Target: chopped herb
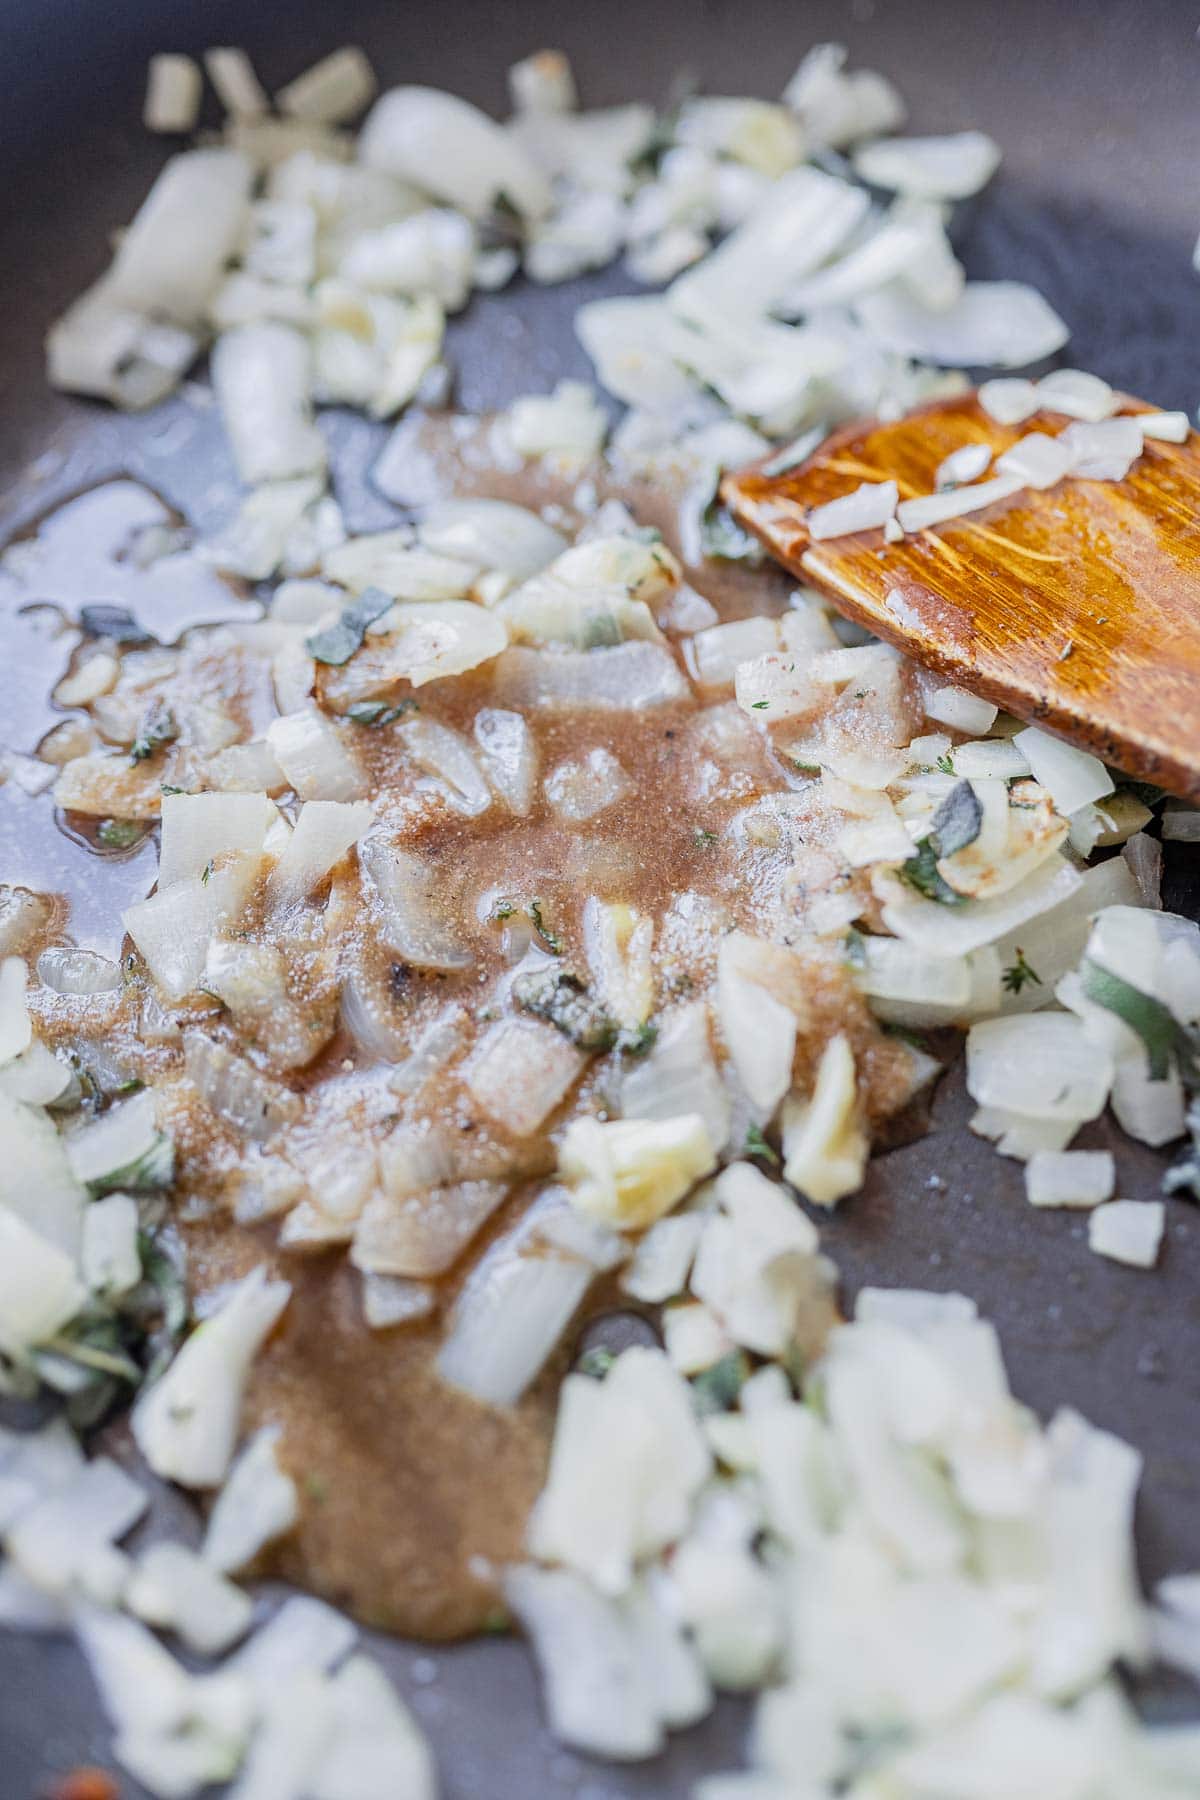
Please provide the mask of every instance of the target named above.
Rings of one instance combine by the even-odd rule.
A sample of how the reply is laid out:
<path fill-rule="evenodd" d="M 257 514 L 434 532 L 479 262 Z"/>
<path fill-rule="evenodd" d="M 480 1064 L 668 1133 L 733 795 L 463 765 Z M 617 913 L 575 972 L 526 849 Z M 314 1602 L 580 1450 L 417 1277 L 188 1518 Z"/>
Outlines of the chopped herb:
<path fill-rule="evenodd" d="M 167 783 L 160 783 L 160 791 L 162 795 L 166 796 L 183 794 L 189 791 L 179 786 Z"/>
<path fill-rule="evenodd" d="M 518 909 L 516 901 L 506 896 L 496 898 L 488 914 L 489 921 L 498 922 L 505 922 L 514 915 Z"/>
<path fill-rule="evenodd" d="M 909 1027 L 888 1021 L 880 1023 L 880 1028 L 884 1034 L 904 1043 L 914 1050 L 926 1054 L 930 1053 L 927 1038 L 921 1033 Z"/>
<path fill-rule="evenodd" d="M 743 1154 L 753 1159 L 757 1159 L 767 1162 L 770 1166 L 779 1167 L 781 1162 L 779 1154 L 769 1142 L 758 1124 L 751 1124 L 746 1131 Z"/>
<path fill-rule="evenodd" d="M 847 932 L 844 941 L 844 960 L 856 968 L 865 968 L 866 958 L 864 938 L 862 933 L 852 926 Z"/>
<path fill-rule="evenodd" d="M 926 897 L 941 904 L 954 905 L 961 904 L 964 897 L 955 892 L 944 880 L 937 869 L 938 852 L 931 839 L 927 837 L 918 844 L 915 854 L 900 865 L 899 873 L 902 880 Z"/>
<path fill-rule="evenodd" d="M 130 749 L 130 762 L 136 764 L 149 759 L 163 746 L 178 738 L 179 726 L 172 711 L 160 700 L 156 700 L 147 708 Z"/>
<path fill-rule="evenodd" d="M 579 1357 L 575 1366 L 577 1373 L 602 1381 L 616 1361 L 616 1353 L 604 1345 L 586 1348 Z"/>
<path fill-rule="evenodd" d="M 509 1633 L 512 1628 L 511 1615 L 502 1607 L 497 1607 L 490 1611 L 485 1617 L 480 1627 L 482 1632 L 489 1635 L 503 1635 Z"/>
<path fill-rule="evenodd" d="M 529 914 L 536 932 L 553 954 L 562 954 L 563 947 L 561 939 L 545 924 L 542 909 L 542 900 L 534 899 L 529 906 Z"/>
<path fill-rule="evenodd" d="M 160 1239 L 142 1231 L 137 1239 L 143 1274 L 143 1285 L 161 1318 L 163 1329 L 172 1342 L 180 1337 L 188 1322 L 189 1306 L 186 1281 L 180 1265 L 164 1246 Z"/>
<path fill-rule="evenodd" d="M 214 870 L 214 861 L 210 858 L 206 864 L 201 874 L 201 880 L 203 885 L 207 886 L 210 880 Z"/>
<path fill-rule="evenodd" d="M 603 1052 L 617 1047 L 621 1033 L 617 1023 L 575 974 L 564 968 L 553 968 L 520 976 L 513 982 L 512 997 L 518 1008 L 553 1025 L 581 1049 Z"/>
<path fill-rule="evenodd" d="M 762 464 L 760 471 L 766 477 L 773 478 L 789 472 L 807 459 L 820 445 L 827 433 L 824 425 L 818 425 L 778 450 L 775 454 Z"/>
<path fill-rule="evenodd" d="M 622 534 L 646 545 L 657 545 L 663 543 L 663 534 L 660 529 L 652 525 L 635 525 Z"/>
<path fill-rule="evenodd" d="M 372 727 L 381 727 L 389 725 L 411 710 L 419 710 L 418 703 L 409 697 L 391 706 L 383 701 L 365 701 L 356 703 L 349 708 L 345 716 L 354 723 Z"/>
<path fill-rule="evenodd" d="M 769 700 L 763 699 L 751 703 L 753 708 L 757 710 L 766 709 L 770 706 Z"/>
<path fill-rule="evenodd" d="M 1200 1035 L 1181 1025 L 1163 1003 L 1089 958 L 1085 958 L 1080 967 L 1083 994 L 1086 999 L 1113 1013 L 1142 1039 L 1148 1054 L 1150 1080 L 1166 1080 L 1173 1062 L 1177 1063 L 1183 1080 L 1192 1088 L 1200 1083 Z"/>
<path fill-rule="evenodd" d="M 701 1415 L 727 1411 L 737 1400 L 742 1387 L 752 1372 L 750 1360 L 743 1350 L 733 1350 L 692 1379 L 693 1400 Z"/>
<path fill-rule="evenodd" d="M 120 645 L 143 646 L 157 642 L 153 635 L 143 628 L 128 609 L 108 604 L 84 605 L 80 611 L 80 623 L 85 633 L 95 637 L 102 637 Z"/>
<path fill-rule="evenodd" d="M 931 818 L 928 836 L 935 841 L 940 856 L 947 857 L 968 846 L 978 837 L 982 824 L 982 806 L 969 781 L 959 781 L 938 807 Z"/>
<path fill-rule="evenodd" d="M 311 635 L 305 640 L 308 651 L 316 661 L 331 666 L 343 666 L 361 646 L 367 627 L 392 607 L 394 599 L 376 587 L 369 587 L 344 608 L 339 618 L 328 627 Z"/>
<path fill-rule="evenodd" d="M 706 828 L 695 828 L 693 835 L 694 842 L 698 848 L 708 848 L 718 842 L 718 837 L 716 833 Z"/>
<path fill-rule="evenodd" d="M 765 552 L 758 540 L 743 528 L 718 498 L 720 478 L 718 474 L 710 498 L 702 510 L 700 520 L 700 547 L 703 555 L 712 560 L 744 563 L 755 568 L 764 560 Z"/>
<path fill-rule="evenodd" d="M 175 1154 L 173 1139 L 160 1131 L 151 1146 L 135 1161 L 118 1169 L 107 1172 L 87 1184 L 93 1199 L 115 1191 L 132 1192 L 146 1192 L 169 1187 L 174 1177 Z"/>
<path fill-rule="evenodd" d="M 138 821 L 109 818 L 100 821 L 96 831 L 96 836 L 99 843 L 110 849 L 128 849 L 143 839 L 146 834 L 146 827 Z"/>
<path fill-rule="evenodd" d="M 952 775 L 956 773 L 950 754 L 944 754 L 938 756 L 936 760 L 936 766 L 938 770 L 947 775 Z"/>
<path fill-rule="evenodd" d="M 633 1028 L 624 1028 L 619 1032 L 615 1046 L 621 1054 L 636 1058 L 646 1054 L 653 1048 L 658 1036 L 658 1026 L 652 1021 L 648 1020 Z"/>
<path fill-rule="evenodd" d="M 1019 994 L 1028 983 L 1043 986 L 1042 979 L 1027 961 L 1021 948 L 1017 946 L 1015 962 L 1005 968 L 1002 975 L 1002 983 L 1005 990 L 1013 994 Z"/>
<path fill-rule="evenodd" d="M 133 1077 L 118 1084 L 113 1091 L 117 1096 L 128 1096 L 143 1090 L 146 1085 L 141 1078 Z"/>

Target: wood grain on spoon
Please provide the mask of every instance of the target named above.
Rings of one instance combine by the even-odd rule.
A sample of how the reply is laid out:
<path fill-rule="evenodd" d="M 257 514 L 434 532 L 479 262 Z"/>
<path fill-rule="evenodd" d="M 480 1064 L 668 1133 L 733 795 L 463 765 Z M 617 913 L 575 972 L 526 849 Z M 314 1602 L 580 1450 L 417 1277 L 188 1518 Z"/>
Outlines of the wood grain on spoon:
<path fill-rule="evenodd" d="M 881 529 L 814 543 L 805 524 L 809 509 L 852 491 L 861 481 L 897 480 L 901 500 L 934 492 L 936 470 L 948 454 L 966 444 L 986 443 L 997 455 L 1031 430 L 1056 435 L 1069 421 L 1046 411 L 1017 427 L 999 426 L 967 395 L 929 405 L 895 423 L 863 422 L 838 431 L 798 467 L 772 477 L 756 467 L 724 478 L 721 497 L 785 567 L 827 594 L 838 609 L 946 677 L 1098 755 L 1115 767 L 1189 798 L 1200 798 L 1200 438 L 1193 431 L 1183 445 L 1152 441 L 1121 482 L 1067 478 L 1047 491 L 1023 490 L 983 511 L 886 543 Z M 1124 411 L 1149 410 L 1130 400 Z"/>

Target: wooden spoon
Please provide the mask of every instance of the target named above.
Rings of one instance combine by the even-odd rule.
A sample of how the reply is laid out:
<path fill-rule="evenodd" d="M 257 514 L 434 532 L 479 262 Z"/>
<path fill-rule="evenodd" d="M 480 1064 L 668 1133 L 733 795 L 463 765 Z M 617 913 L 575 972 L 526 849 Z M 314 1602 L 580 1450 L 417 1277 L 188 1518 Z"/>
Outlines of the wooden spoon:
<path fill-rule="evenodd" d="M 936 470 L 949 453 L 967 444 L 985 444 L 997 455 L 1031 430 L 1056 436 L 1068 419 L 1045 411 L 1015 429 L 996 424 L 971 394 L 926 406 L 896 423 L 862 422 L 841 429 L 796 468 L 771 477 L 760 466 L 725 477 L 721 498 L 785 567 L 826 594 L 837 608 L 940 674 L 1137 776 L 1190 799 L 1200 799 L 1200 437 L 1193 431 L 1183 445 L 1152 441 L 1120 482 L 1067 478 L 1048 490 L 1024 490 L 981 511 L 888 543 L 880 529 L 814 542 L 806 525 L 807 511 L 868 481 L 897 480 L 901 500 L 934 492 Z M 1124 401 L 1123 412 L 1150 411 L 1137 401 Z"/>

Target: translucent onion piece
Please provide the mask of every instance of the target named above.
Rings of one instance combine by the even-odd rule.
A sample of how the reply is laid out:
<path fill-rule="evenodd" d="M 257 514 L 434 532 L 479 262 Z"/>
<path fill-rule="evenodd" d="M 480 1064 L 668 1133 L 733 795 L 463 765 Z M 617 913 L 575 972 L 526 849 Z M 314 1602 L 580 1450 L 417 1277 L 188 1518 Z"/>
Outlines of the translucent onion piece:
<path fill-rule="evenodd" d="M 0 1204 L 0 1347 L 7 1356 L 18 1358 L 62 1329 L 85 1304 L 86 1291 L 77 1274 L 73 1257 L 6 1206 Z"/>
<path fill-rule="evenodd" d="M 268 747 L 292 787 L 302 799 L 347 802 L 361 798 L 366 784 L 357 760 L 340 735 L 336 726 L 313 707 L 273 720 L 267 732 Z"/>
<path fill-rule="evenodd" d="M 420 541 L 439 554 L 477 564 L 480 568 L 503 571 L 518 581 L 525 581 L 565 552 L 568 545 L 562 536 L 532 511 L 503 501 L 484 499 L 454 499 L 438 502 L 426 512 L 419 525 Z"/>
<path fill-rule="evenodd" d="M 587 652 L 545 652 L 518 647 L 506 650 L 496 663 L 496 693 L 502 704 L 551 712 L 570 711 L 638 711 L 672 703 L 687 696 L 688 686 L 669 651 L 653 643 L 633 642 Z"/>
<path fill-rule="evenodd" d="M 856 150 L 853 160 L 856 172 L 870 184 L 926 199 L 959 201 L 981 190 L 993 176 L 1000 159 L 999 146 L 982 131 L 966 131 L 946 136 L 879 139 Z"/>
<path fill-rule="evenodd" d="M 384 837 L 369 837 L 359 845 L 359 860 L 379 896 L 383 939 L 401 958 L 417 967 L 453 970 L 468 967 L 473 953 L 454 928 L 449 916 L 449 897 L 441 890 L 436 872 L 415 853 L 388 842 Z"/>
<path fill-rule="evenodd" d="M 299 1116 L 302 1107 L 298 1095 L 264 1076 L 247 1061 L 206 1037 L 202 1032 L 195 1030 L 184 1033 L 184 1053 L 186 1072 L 211 1110 L 254 1141 L 266 1142 L 282 1127 Z"/>
<path fill-rule="evenodd" d="M 976 366 L 1020 367 L 1052 354 L 1068 339 L 1068 328 L 1036 290 L 1017 282 L 967 282 L 960 299 L 943 312 L 931 312 L 906 296 L 899 288 L 882 290 L 863 297 L 855 305 L 861 323 L 882 348 L 949 367 Z"/>
<path fill-rule="evenodd" d="M 466 1181 L 405 1196 L 379 1192 L 369 1199 L 355 1228 L 350 1261 L 363 1272 L 427 1279 L 442 1274 L 450 1268 L 507 1196 L 508 1188 L 502 1181 Z"/>
<path fill-rule="evenodd" d="M 310 800 L 303 804 L 290 837 L 269 878 L 268 893 L 272 898 L 285 902 L 297 899 L 312 891 L 369 828 L 375 815 L 367 802 L 350 803 Z"/>
<path fill-rule="evenodd" d="M 520 713 L 496 708 L 483 708 L 476 714 L 473 728 L 486 776 L 497 795 L 516 816 L 525 818 L 532 807 L 538 776 L 538 754 L 536 742 L 524 718 Z"/>
<path fill-rule="evenodd" d="M 487 810 L 492 802 L 491 793 L 467 740 L 463 735 L 431 719 L 419 718 L 400 725 L 397 734 L 409 757 L 423 770 L 437 778 L 448 801 L 455 811 L 473 819 Z"/>
<path fill-rule="evenodd" d="M 200 876 L 214 858 L 229 850 L 256 854 L 262 850 L 265 835 L 279 816 L 277 807 L 264 794 L 231 794 L 208 792 L 196 794 L 165 794 L 162 799 L 162 829 L 159 859 L 158 883 L 160 890 L 183 878 Z"/>
<path fill-rule="evenodd" d="M 249 485 L 323 471 L 327 460 L 324 440 L 311 418 L 311 353 L 306 339 L 295 328 L 272 320 L 237 327 L 220 336 L 211 358 L 213 384 L 241 479 Z"/>
<path fill-rule="evenodd" d="M 527 1137 L 537 1130 L 565 1096 L 586 1065 L 587 1059 L 557 1028 L 532 1018 L 512 1017 L 489 1026 L 461 1073 L 465 1086 L 488 1117 L 517 1137 Z"/>
<path fill-rule="evenodd" d="M 425 189 L 474 217 L 481 217 L 500 194 L 527 217 L 535 219 L 550 210 L 551 195 L 548 181 L 509 135 L 468 101 L 424 86 L 396 87 L 379 98 L 363 126 L 358 148 L 361 162 Z"/>
<path fill-rule="evenodd" d="M 1081 1022 L 1068 1014 L 1042 1014 L 986 1021 L 972 1026 L 967 1043 L 967 1089 L 981 1106 L 998 1107 L 1039 1119 L 1084 1121 L 1098 1116 L 1106 1104 L 1113 1077 L 1113 1063 L 1108 1051 L 1087 1037 Z"/>

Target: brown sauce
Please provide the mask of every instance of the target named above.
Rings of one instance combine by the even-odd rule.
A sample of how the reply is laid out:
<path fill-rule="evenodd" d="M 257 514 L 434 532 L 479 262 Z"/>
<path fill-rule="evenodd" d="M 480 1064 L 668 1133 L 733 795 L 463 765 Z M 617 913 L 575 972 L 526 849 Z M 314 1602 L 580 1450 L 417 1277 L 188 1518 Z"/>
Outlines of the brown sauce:
<path fill-rule="evenodd" d="M 278 1249 L 275 1220 L 253 1228 L 234 1224 L 229 1210 L 245 1148 L 178 1075 L 178 1053 L 142 1041 L 135 983 L 107 1009 L 105 1040 L 125 1068 L 160 1086 L 179 1153 L 175 1211 L 199 1300 L 264 1261 L 292 1283 L 293 1295 L 278 1331 L 256 1362 L 245 1423 L 283 1425 L 282 1458 L 296 1477 L 302 1500 L 301 1523 L 269 1556 L 271 1570 L 322 1594 L 369 1623 L 430 1639 L 462 1636 L 486 1625 L 499 1604 L 494 1572 L 520 1554 L 528 1511 L 543 1481 L 559 1377 L 574 1352 L 569 1340 L 517 1408 L 491 1409 L 440 1382 L 433 1363 L 463 1266 L 442 1279 L 439 1310 L 430 1320 L 379 1333 L 363 1325 L 358 1276 L 341 1249 L 307 1255 Z M 701 701 L 690 698 L 645 714 L 592 714 L 536 724 L 543 774 L 563 758 L 603 747 L 619 759 L 635 790 L 589 828 L 569 830 L 539 801 L 527 822 L 494 807 L 480 820 L 413 806 L 408 829 L 414 846 L 441 872 L 477 959 L 465 975 L 405 974 L 392 987 L 401 1030 L 456 999 L 474 1014 L 504 965 L 500 933 L 476 917 L 477 896 L 491 887 L 539 899 L 570 963 L 582 959 L 577 917 L 582 894 L 617 897 L 652 916 L 671 943 L 670 983 L 680 995 L 708 978 L 713 940 L 661 924 L 674 897 L 694 887 L 717 903 L 727 924 L 754 931 L 769 917 L 788 858 L 757 853 L 752 880 L 725 839 L 716 847 L 705 837 L 757 796 L 788 784 L 760 747 L 723 791 L 698 781 L 704 749 L 696 734 Z M 145 894 L 154 870 L 149 845 L 130 858 L 96 860 L 53 828 L 48 798 L 26 802 L 0 788 L 0 843 L 13 853 L 5 877 L 70 896 L 72 936 L 114 954 L 113 923 L 122 905 Z M 840 965 L 815 953 L 807 957 L 808 1025 L 797 1068 L 807 1075 L 832 1030 L 851 1035 L 873 1123 L 893 1114 L 905 1089 L 905 1054 L 873 1022 Z M 481 494 L 570 511 L 575 482 L 490 468 L 483 450 L 486 432 L 427 421 L 418 427 L 426 501 L 438 493 Z M 307 1101 L 305 1120 L 315 1149 L 325 1127 L 322 1092 L 335 1093 L 339 1127 L 369 1133 L 403 1116 L 405 1105 L 340 1030 L 313 1065 L 286 1079 Z M 782 608 L 789 584 L 774 572 L 707 564 L 690 577 L 724 620 Z M 494 703 L 487 669 L 421 690 L 422 715 L 467 731 L 478 706 Z M 414 776 L 388 730 L 358 732 L 372 791 L 411 792 Z M 637 483 L 618 491 L 638 518 L 677 542 L 677 496 Z M 84 1010 L 69 1001 L 42 1001 L 40 1026 L 49 1040 L 76 1040 Z M 64 668 L 75 634 L 56 638 L 26 678 L 50 688 Z M 519 1217 L 530 1189 L 518 1187 L 463 1262 Z M 318 1011 L 336 991 L 318 955 L 306 999 Z M 363 921 L 345 918 L 341 947 L 363 945 Z M 447 1104 L 459 1129 L 475 1129 L 459 1098 Z M 583 1081 L 602 1085 L 613 1071 L 599 1058 Z M 223 1028 L 199 1002 L 194 1011 L 218 1040 Z M 592 1312 L 614 1302 L 601 1290 L 588 1302 Z M 270 1067 L 270 1045 L 256 1059 Z"/>

